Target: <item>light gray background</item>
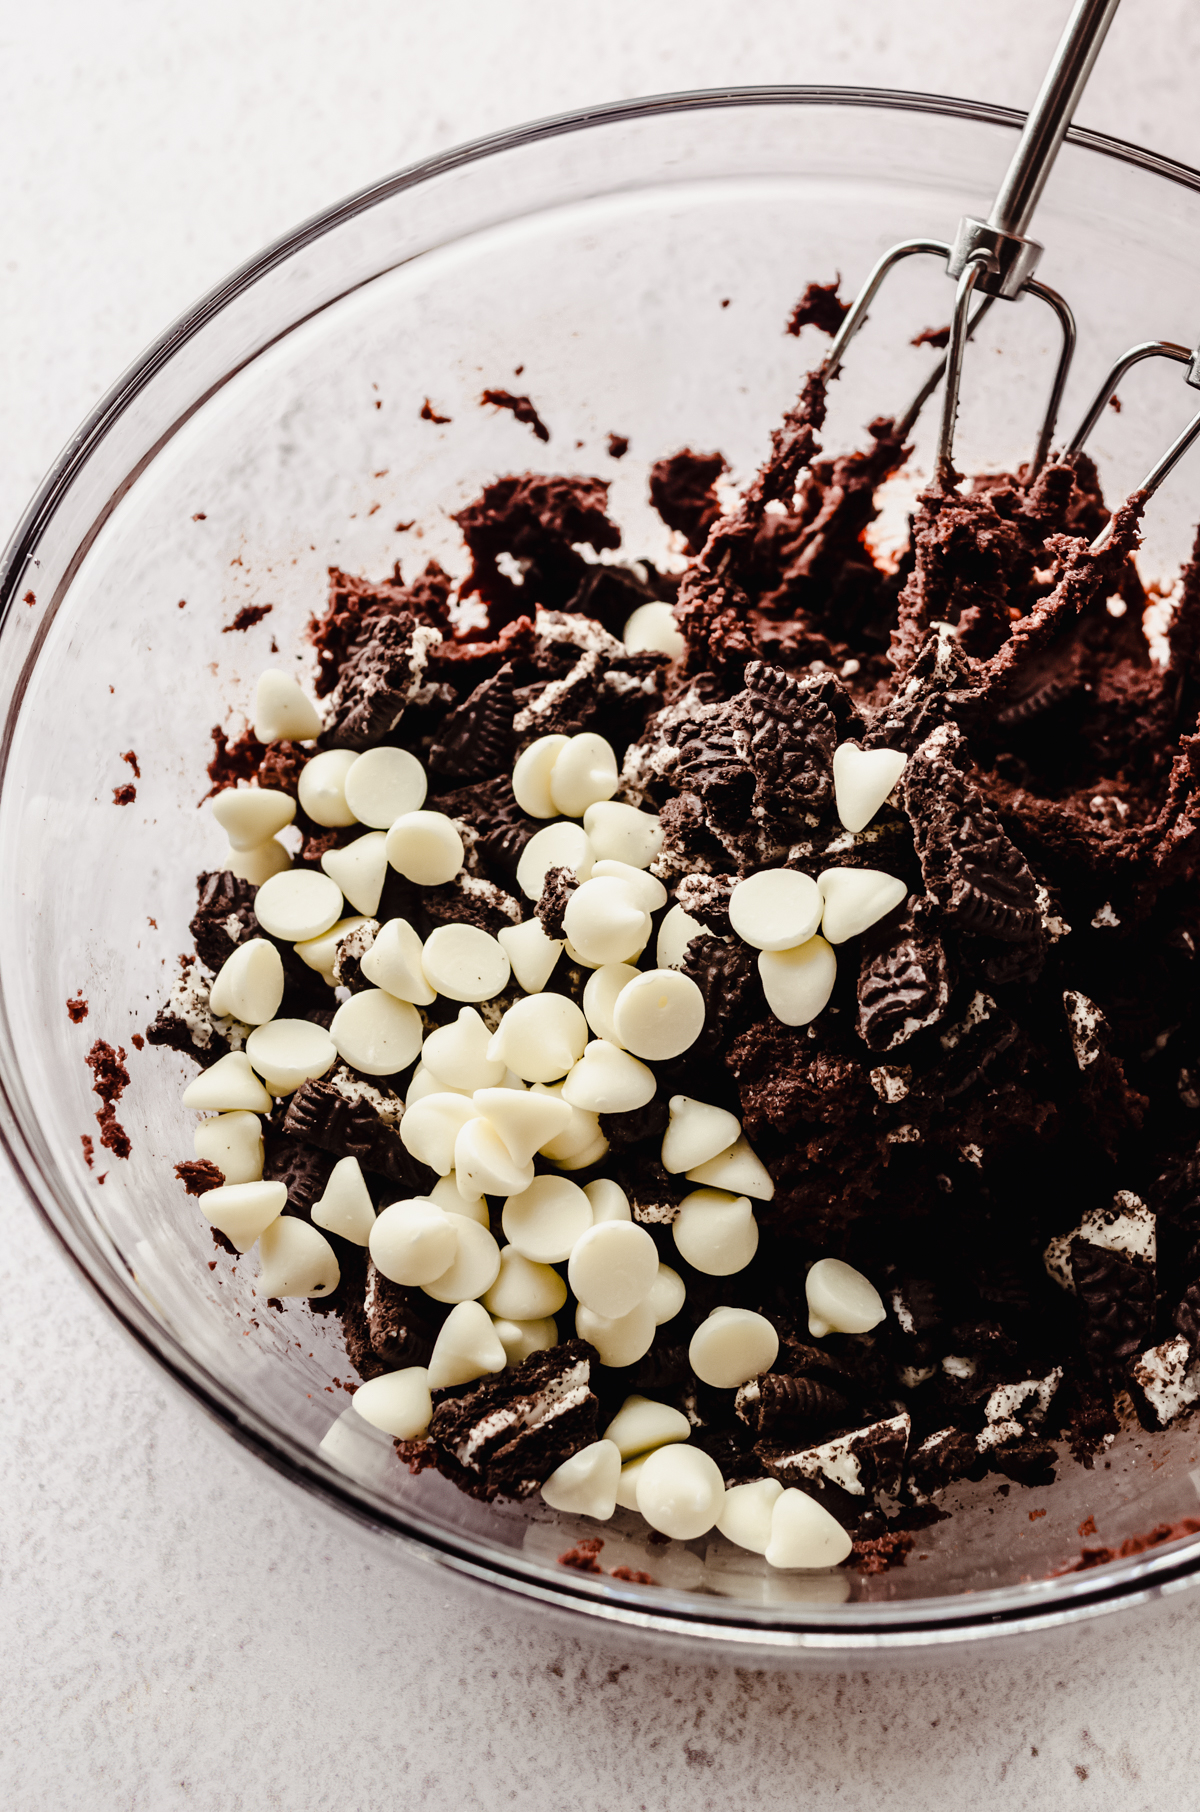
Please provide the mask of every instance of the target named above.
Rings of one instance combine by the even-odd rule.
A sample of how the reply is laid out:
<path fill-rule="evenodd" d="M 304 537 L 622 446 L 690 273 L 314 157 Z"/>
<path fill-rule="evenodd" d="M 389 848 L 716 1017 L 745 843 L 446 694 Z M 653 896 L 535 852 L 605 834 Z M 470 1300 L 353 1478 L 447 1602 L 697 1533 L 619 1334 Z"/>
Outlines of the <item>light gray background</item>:
<path fill-rule="evenodd" d="M 0 1177 L 4 1297 L 0 1793 L 11 1808 L 155 1809 L 578 1808 L 580 1812 L 702 1812 L 709 1807 L 949 1809 L 1200 1808 L 1200 1603 L 1110 1622 L 1082 1645 L 917 1674 L 787 1675 L 659 1662 L 548 1632 L 502 1606 L 450 1597 L 431 1580 L 397 1572 L 278 1487 L 162 1385 L 66 1270 L 9 1177 Z M 918 88 L 1028 105 L 1068 7 L 1059 0 L 436 0 L 6 0 L 0 15 L 5 222 L 0 247 L 0 533 L 8 529 L 63 441 L 117 374 L 172 317 L 260 245 L 358 185 L 426 154 L 518 121 L 601 100 L 673 89 L 794 79 Z M 1200 163 L 1200 9 L 1186 0 L 1125 0 L 1079 117 L 1084 122 Z"/>

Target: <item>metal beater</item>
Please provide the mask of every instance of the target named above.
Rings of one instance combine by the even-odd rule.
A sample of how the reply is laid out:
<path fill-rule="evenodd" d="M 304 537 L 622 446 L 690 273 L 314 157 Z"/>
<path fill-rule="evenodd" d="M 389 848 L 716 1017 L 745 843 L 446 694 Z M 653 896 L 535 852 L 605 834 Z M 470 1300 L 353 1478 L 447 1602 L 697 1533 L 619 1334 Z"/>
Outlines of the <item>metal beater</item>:
<path fill-rule="evenodd" d="M 957 287 L 947 352 L 896 428 L 902 440 L 944 374 L 945 384 L 935 466 L 935 483 L 943 489 L 955 483 L 953 442 L 966 343 L 993 302 L 1032 295 L 1051 307 L 1061 327 L 1062 345 L 1029 472 L 1031 480 L 1045 465 L 1076 343 L 1076 326 L 1070 306 L 1060 294 L 1033 276 L 1044 247 L 1025 233 L 1120 0 L 1077 0 L 987 219 L 963 217 L 952 244 L 930 238 L 898 242 L 878 260 L 843 321 L 821 370 L 827 382 L 837 375 L 847 349 L 890 270 L 914 254 L 942 257 Z M 1188 363 L 1187 381 L 1200 389 L 1200 354 L 1167 342 L 1147 342 L 1129 350 L 1110 372 L 1067 451 L 1079 449 L 1121 377 L 1141 359 L 1159 355 Z M 1200 433 L 1200 413 L 1144 480 L 1142 490 L 1154 491 Z M 970 304 L 977 291 L 983 299 L 972 313 Z"/>

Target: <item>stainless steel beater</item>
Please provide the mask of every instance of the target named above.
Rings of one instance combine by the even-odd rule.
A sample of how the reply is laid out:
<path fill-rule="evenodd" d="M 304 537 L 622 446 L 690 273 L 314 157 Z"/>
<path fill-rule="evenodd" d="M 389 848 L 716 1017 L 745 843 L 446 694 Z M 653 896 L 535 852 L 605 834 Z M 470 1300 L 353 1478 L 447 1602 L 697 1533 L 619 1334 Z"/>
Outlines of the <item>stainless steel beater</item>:
<path fill-rule="evenodd" d="M 847 349 L 889 272 L 901 261 L 916 254 L 945 258 L 947 273 L 957 284 L 947 353 L 897 427 L 902 440 L 944 374 L 945 382 L 934 479 L 942 487 L 954 482 L 953 441 L 966 342 L 995 300 L 1033 295 L 1054 311 L 1062 332 L 1062 345 L 1030 469 L 1031 479 L 1045 465 L 1076 343 L 1075 320 L 1063 296 L 1033 276 L 1044 247 L 1025 233 L 1120 0 L 1077 0 L 987 219 L 963 217 L 952 244 L 933 239 L 911 239 L 896 244 L 878 260 L 843 321 L 821 370 L 826 381 L 837 375 Z M 1123 371 L 1140 356 L 1192 357 L 1185 349 L 1156 344 L 1132 350 L 1110 375 L 1110 389 L 1099 397 L 1071 449 L 1080 444 Z M 1151 475 L 1158 484 L 1189 444 L 1173 448 L 1162 471 Z M 971 301 L 977 291 L 984 299 L 971 315 Z M 1193 439 L 1200 430 L 1200 416 L 1188 432 Z M 1188 382 L 1200 383 L 1193 370 Z"/>

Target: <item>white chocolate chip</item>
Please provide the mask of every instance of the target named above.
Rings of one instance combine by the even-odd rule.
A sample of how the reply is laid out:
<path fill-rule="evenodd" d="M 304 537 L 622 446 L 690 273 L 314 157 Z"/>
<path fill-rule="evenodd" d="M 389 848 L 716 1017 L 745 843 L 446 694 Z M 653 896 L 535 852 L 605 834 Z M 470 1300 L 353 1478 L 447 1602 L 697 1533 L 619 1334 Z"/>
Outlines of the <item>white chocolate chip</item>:
<path fill-rule="evenodd" d="M 701 1188 L 685 1197 L 671 1226 L 676 1245 L 683 1258 L 695 1269 L 711 1276 L 728 1276 L 743 1270 L 752 1260 L 757 1250 L 759 1234 L 749 1199 L 716 1188 Z"/>
<path fill-rule="evenodd" d="M 279 831 L 292 823 L 296 808 L 295 801 L 287 794 L 274 789 L 244 787 L 223 789 L 212 801 L 212 815 L 227 834 L 232 851 L 241 853 L 250 852 L 274 838 Z"/>
<path fill-rule="evenodd" d="M 564 941 L 549 939 L 537 917 L 517 925 L 501 928 L 496 937 L 510 960 L 512 972 L 521 988 L 528 994 L 540 993 L 550 978 L 564 947 Z"/>
<path fill-rule="evenodd" d="M 284 975 L 281 957 L 275 946 L 266 938 L 253 938 L 239 944 L 222 966 L 210 988 L 209 1009 L 214 1016 L 231 1016 L 248 1025 L 257 1026 L 272 1020 L 281 1005 L 284 989 Z"/>
<path fill-rule="evenodd" d="M 511 785 L 518 805 L 528 816 L 543 820 L 557 817 L 559 808 L 554 804 L 550 789 L 551 774 L 558 757 L 570 740 L 567 736 L 559 734 L 539 738 L 519 755 L 514 766 Z"/>
<path fill-rule="evenodd" d="M 776 1500 L 772 1511 L 770 1539 L 765 1554 L 768 1564 L 777 1568 L 819 1568 L 835 1566 L 847 1558 L 852 1549 L 852 1538 L 824 1506 L 803 1491 L 793 1487 L 784 1490 Z"/>
<path fill-rule="evenodd" d="M 194 1136 L 194 1152 L 197 1159 L 215 1164 L 221 1170 L 226 1184 L 243 1184 L 261 1181 L 264 1155 L 260 1118 L 254 1112 L 234 1110 L 202 1122 L 196 1128 Z"/>
<path fill-rule="evenodd" d="M 479 928 L 465 923 L 453 923 L 435 927 L 425 942 L 422 958 L 423 971 L 430 986 L 448 999 L 472 1002 L 495 998 L 507 986 L 512 971 L 508 955 L 496 938 Z"/>
<path fill-rule="evenodd" d="M 325 874 L 334 881 L 357 912 L 371 918 L 377 913 L 387 873 L 387 839 L 382 831 L 373 830 L 356 839 L 343 848 L 327 850 L 321 857 L 321 867 Z"/>
<path fill-rule="evenodd" d="M 824 870 L 817 879 L 824 904 L 821 922 L 822 935 L 833 946 L 860 934 L 888 914 L 905 899 L 908 889 L 900 879 L 877 869 L 835 868 Z"/>
<path fill-rule="evenodd" d="M 841 1260 L 826 1257 L 813 1265 L 806 1278 L 806 1295 L 809 1311 L 809 1332 L 819 1338 L 832 1331 L 851 1333 L 866 1332 L 885 1319 L 886 1310 L 878 1291 L 863 1274 Z"/>
<path fill-rule="evenodd" d="M 667 602 L 653 601 L 637 606 L 625 624 L 622 638 L 629 653 L 653 652 L 666 654 L 673 661 L 681 658 L 686 651 L 686 643 L 677 626 L 673 607 Z"/>
<path fill-rule="evenodd" d="M 640 811 L 634 807 L 611 801 L 590 805 L 584 815 L 584 828 L 590 840 L 595 859 L 619 861 L 640 870 L 647 869 L 661 851 L 664 843 L 664 833 L 657 814 Z"/>
<path fill-rule="evenodd" d="M 535 833 L 523 850 L 517 866 L 516 880 L 523 893 L 532 900 L 540 899 L 546 875 L 551 868 L 567 868 L 580 883 L 589 877 L 594 859 L 594 850 L 586 833 L 578 823 L 560 820 Z"/>
<path fill-rule="evenodd" d="M 343 1060 L 365 1074 L 372 1076 L 390 1075 L 407 1068 L 420 1053 L 423 1033 L 422 1022 L 416 1008 L 375 987 L 355 994 L 337 1009 L 328 1032 Z"/>
<path fill-rule="evenodd" d="M 607 739 L 593 732 L 584 732 L 569 738 L 564 747 L 559 750 L 550 773 L 550 795 L 556 810 L 572 818 L 581 818 L 590 805 L 610 799 L 617 789 L 619 775 L 615 752 Z"/>
<path fill-rule="evenodd" d="M 292 676 L 279 669 L 267 669 L 260 677 L 256 690 L 254 733 L 258 741 L 268 744 L 280 740 L 306 741 L 315 739 L 321 734 L 322 724 L 316 707 Z"/>
<path fill-rule="evenodd" d="M 420 886 L 440 886 L 454 879 L 463 865 L 464 849 L 461 836 L 450 818 L 441 812 L 420 810 L 403 814 L 395 820 L 386 835 L 386 857 L 391 866 L 407 879 Z"/>
<path fill-rule="evenodd" d="M 229 1053 L 193 1079 L 183 1094 L 183 1105 L 191 1109 L 224 1112 L 245 1110 L 256 1113 L 270 1111 L 273 1100 L 253 1070 L 245 1051 Z"/>
<path fill-rule="evenodd" d="M 770 1011 L 785 1025 L 807 1025 L 823 1011 L 831 996 L 836 979 L 837 963 L 834 951 L 824 937 L 816 936 L 794 949 L 776 952 L 761 952 L 757 958 L 759 974 Z"/>
<path fill-rule="evenodd" d="M 641 907 L 633 891 L 623 882 L 612 877 L 596 878 L 592 877 L 571 893 L 562 918 L 569 945 L 586 961 L 598 967 L 607 964 L 622 964 L 638 955 L 648 940 L 651 929 L 651 915 Z"/>
<path fill-rule="evenodd" d="M 443 1177 L 453 1169 L 455 1142 L 463 1126 L 480 1113 L 472 1098 L 457 1092 L 435 1092 L 424 1095 L 415 1102 L 408 1102 L 399 1129 L 401 1141 L 412 1156 Z"/>
<path fill-rule="evenodd" d="M 304 811 L 319 826 L 330 828 L 347 826 L 356 822 L 356 817 L 346 800 L 344 788 L 348 773 L 358 758 L 352 750 L 332 749 L 317 754 L 302 769 L 298 783 L 299 802 Z"/>
<path fill-rule="evenodd" d="M 678 967 L 684 960 L 688 946 L 694 939 L 710 937 L 712 932 L 677 903 L 664 917 L 660 925 L 656 946 L 656 961 L 660 968 Z"/>
<path fill-rule="evenodd" d="M 255 914 L 263 928 L 270 935 L 292 944 L 318 936 L 329 929 L 342 913 L 343 898 L 340 888 L 328 876 L 309 869 L 298 869 L 279 874 L 267 880 L 257 891 L 254 903 Z"/>
<path fill-rule="evenodd" d="M 457 1180 L 452 1170 L 431 1188 L 426 1198 L 444 1209 L 447 1213 L 460 1215 L 490 1229 L 490 1214 L 486 1200 L 478 1194 L 469 1200 L 459 1188 Z"/>
<path fill-rule="evenodd" d="M 340 1159 L 333 1167 L 322 1195 L 313 1205 L 310 1215 L 314 1224 L 361 1246 L 368 1246 L 376 1217 L 374 1207 L 357 1158 L 352 1155 Z"/>
<path fill-rule="evenodd" d="M 493 1088 L 502 1084 L 506 1070 L 505 1062 L 488 1055 L 492 1037 L 475 1007 L 465 1006 L 460 1009 L 456 1022 L 438 1028 L 425 1039 L 421 1054 L 423 1064 L 443 1086 L 470 1093 L 479 1088 Z"/>
<path fill-rule="evenodd" d="M 301 1297 L 318 1298 L 332 1294 L 340 1281 L 340 1268 L 333 1247 L 317 1228 L 296 1216 L 281 1215 L 261 1233 L 259 1244 L 262 1269 L 257 1285 L 258 1293 L 267 1298 Z"/>
<path fill-rule="evenodd" d="M 784 1488 L 777 1479 L 767 1478 L 726 1488 L 724 1504 L 715 1527 L 736 1546 L 764 1556 L 770 1543 L 772 1511 Z"/>
<path fill-rule="evenodd" d="M 592 1226 L 592 1207 L 584 1191 L 564 1177 L 547 1174 L 536 1177 L 524 1190 L 509 1195 L 502 1212 L 502 1226 L 506 1237 L 514 1248 L 525 1257 L 545 1265 L 563 1262 L 570 1256 L 575 1245 Z"/>
<path fill-rule="evenodd" d="M 510 1245 L 500 1249 L 500 1269 L 497 1278 L 483 1298 L 484 1305 L 495 1318 L 516 1321 L 542 1321 L 555 1315 L 566 1302 L 567 1288 L 560 1274 L 549 1265 L 531 1260 Z"/>
<path fill-rule="evenodd" d="M 252 1031 L 246 1042 L 246 1053 L 252 1065 L 271 1091 L 277 1094 L 290 1094 L 306 1080 L 315 1080 L 324 1075 L 338 1060 L 338 1049 L 329 1033 L 322 1027 L 308 1020 L 276 1019 Z"/>
<path fill-rule="evenodd" d="M 661 1161 L 664 1169 L 671 1174 L 684 1173 L 716 1157 L 731 1146 L 741 1134 L 741 1122 L 730 1111 L 681 1095 L 675 1095 L 668 1100 L 669 1123 L 662 1140 Z"/>
<path fill-rule="evenodd" d="M 592 1205 L 593 1215 L 593 1224 L 615 1221 L 630 1221 L 632 1217 L 629 1201 L 624 1191 L 615 1181 L 605 1178 L 599 1178 L 584 1186 L 584 1192 Z"/>
<path fill-rule="evenodd" d="M 907 756 L 901 751 L 881 748 L 867 751 L 848 741 L 836 749 L 833 758 L 833 776 L 837 814 L 847 832 L 857 833 L 866 827 L 893 791 L 907 764 Z"/>
<path fill-rule="evenodd" d="M 406 919 L 396 918 L 384 922 L 369 950 L 364 953 L 360 965 L 363 977 L 397 999 L 417 1005 L 430 1005 L 436 998 L 436 992 L 427 979 L 423 967 L 423 946 L 417 933 Z"/>
<path fill-rule="evenodd" d="M 682 1444 L 660 1447 L 646 1458 L 638 1475 L 636 1489 L 638 1510 L 654 1530 L 683 1542 L 694 1539 L 712 1530 L 724 1506 L 725 1484 L 716 1462 L 703 1450 Z"/>
<path fill-rule="evenodd" d="M 720 1188 L 758 1200 L 770 1201 L 774 1197 L 775 1183 L 743 1134 L 727 1149 L 714 1158 L 685 1172 L 689 1181 Z"/>
<path fill-rule="evenodd" d="M 718 1389 L 736 1389 L 758 1375 L 770 1370 L 778 1356 L 779 1341 L 776 1329 L 766 1317 L 746 1309 L 733 1307 L 717 1307 L 697 1329 L 689 1345 L 689 1362 L 695 1375 L 704 1383 Z"/>
<path fill-rule="evenodd" d="M 617 1446 L 623 1462 L 670 1444 L 687 1441 L 690 1437 L 691 1425 L 683 1414 L 669 1405 L 634 1394 L 627 1397 L 613 1419 L 605 1430 L 603 1438 Z"/>
<path fill-rule="evenodd" d="M 503 1370 L 508 1360 L 489 1315 L 479 1302 L 463 1299 L 452 1309 L 437 1336 L 428 1368 L 430 1390 L 457 1386 Z"/>
<path fill-rule="evenodd" d="M 502 1194 L 519 1193 L 533 1181 L 534 1168 L 531 1161 L 521 1164 L 514 1161 L 496 1128 L 489 1121 L 477 1116 L 463 1125 L 455 1141 L 453 1166 L 460 1189 L 480 1194 Z"/>
<path fill-rule="evenodd" d="M 236 877 L 258 887 L 274 876 L 291 869 L 292 857 L 285 847 L 276 840 L 270 840 L 252 849 L 242 852 L 229 849 L 221 866 Z"/>
<path fill-rule="evenodd" d="M 632 1111 L 653 1101 L 657 1083 L 652 1071 L 626 1051 L 603 1040 L 596 1040 L 587 1045 L 581 1058 L 565 1079 L 562 1098 L 572 1106 L 596 1113 L 620 1113 Z"/>
<path fill-rule="evenodd" d="M 621 1468 L 620 1455 L 610 1441 L 600 1440 L 590 1444 L 569 1457 L 541 1485 L 541 1494 L 547 1505 L 563 1513 L 589 1516 L 605 1522 L 615 1513 Z"/>
<path fill-rule="evenodd" d="M 423 1286 L 425 1294 L 440 1302 L 458 1303 L 482 1297 L 491 1287 L 500 1271 L 500 1249 L 489 1228 L 463 1215 L 451 1214 L 447 1217 L 454 1224 L 458 1237 L 455 1259 L 448 1270 L 431 1283 Z"/>
<path fill-rule="evenodd" d="M 242 1252 L 252 1246 L 267 1226 L 281 1214 L 287 1200 L 287 1186 L 281 1182 L 253 1181 L 207 1191 L 199 1197 L 199 1207 L 206 1218 Z"/>
<path fill-rule="evenodd" d="M 647 1298 L 654 1314 L 656 1325 L 661 1326 L 675 1318 L 683 1308 L 686 1297 L 686 1289 L 683 1278 L 671 1267 L 660 1261 L 655 1279 Z"/>
<path fill-rule="evenodd" d="M 608 1320 L 620 1320 L 645 1301 L 656 1283 L 659 1263 L 655 1242 L 645 1228 L 629 1220 L 594 1223 L 576 1236 L 569 1254 L 568 1281 L 579 1302 L 593 1313 Z"/>
<path fill-rule="evenodd" d="M 416 1066 L 405 1096 L 405 1107 L 410 1108 L 430 1095 L 446 1092 L 463 1095 L 468 1091 L 450 1088 L 433 1075 L 423 1061 Z"/>
<path fill-rule="evenodd" d="M 487 1054 L 490 1060 L 502 1063 L 525 1081 L 549 1083 L 563 1077 L 582 1055 L 587 1041 L 587 1022 L 580 1008 L 563 995 L 540 994 L 523 998 L 505 1012 L 489 1044 Z"/>
<path fill-rule="evenodd" d="M 810 876 L 789 868 L 770 868 L 737 883 L 730 896 L 728 910 L 732 928 L 744 942 L 761 951 L 789 950 L 804 943 L 813 936 L 821 923 L 822 901 L 819 886 Z"/>
<path fill-rule="evenodd" d="M 660 969 L 644 972 L 622 989 L 612 1010 L 617 1041 L 636 1056 L 651 1061 L 667 1061 L 689 1049 L 702 1032 L 705 1018 L 704 998 L 694 980 L 676 970 Z"/>
<path fill-rule="evenodd" d="M 444 1275 L 455 1261 L 458 1250 L 458 1217 L 425 1198 L 413 1198 L 393 1203 L 383 1208 L 371 1225 L 367 1241 L 372 1261 L 384 1277 L 397 1284 L 414 1287 L 431 1283 Z"/>
<path fill-rule="evenodd" d="M 633 1512 L 637 1512 L 637 1482 L 646 1461 L 650 1456 L 646 1454 L 626 1463 L 621 1467 L 616 1492 L 616 1502 L 618 1506 Z"/>
<path fill-rule="evenodd" d="M 494 1316 L 493 1321 L 496 1333 L 504 1348 L 508 1365 L 516 1366 L 536 1352 L 548 1350 L 559 1343 L 556 1322 L 551 1318 L 518 1321 Z"/>
<path fill-rule="evenodd" d="M 495 1088 L 476 1090 L 473 1098 L 475 1109 L 489 1121 L 505 1145 L 515 1164 L 526 1165 L 542 1147 L 566 1130 L 571 1120 L 571 1106 L 563 1099 L 521 1090 Z"/>
<path fill-rule="evenodd" d="M 653 913 L 665 906 L 668 898 L 667 889 L 656 877 L 625 862 L 608 858 L 595 861 L 589 880 L 604 879 L 618 880 L 629 888 L 637 904 L 647 913 Z"/>
<path fill-rule="evenodd" d="M 353 762 L 344 779 L 344 798 L 355 819 L 375 829 L 388 830 L 398 817 L 422 808 L 427 792 L 427 778 L 421 763 L 409 751 L 391 747 L 379 747 L 360 754 Z"/>
<path fill-rule="evenodd" d="M 316 937 L 294 945 L 293 949 L 305 964 L 321 975 L 329 985 L 334 986 L 334 969 L 338 955 L 338 947 L 342 939 L 352 931 L 371 922 L 363 916 L 354 916 L 339 920 L 327 931 Z"/>
<path fill-rule="evenodd" d="M 571 1107 L 571 1120 L 564 1132 L 555 1136 L 540 1148 L 541 1154 L 563 1170 L 583 1169 L 599 1161 L 608 1151 L 608 1140 L 600 1130 L 598 1116 L 594 1113 Z M 530 1092 L 562 1098 L 563 1083 L 534 1084 Z"/>
<path fill-rule="evenodd" d="M 577 1306 L 575 1323 L 577 1336 L 595 1347 L 604 1366 L 618 1369 L 634 1364 L 648 1352 L 653 1342 L 656 1326 L 652 1312 L 647 1302 L 642 1300 L 633 1310 L 620 1318 L 607 1318 L 598 1315 L 581 1303 Z"/>
<path fill-rule="evenodd" d="M 413 1366 L 376 1377 L 359 1385 L 352 1399 L 352 1408 L 370 1424 L 396 1439 L 417 1440 L 425 1436 L 432 1413 L 428 1368 Z"/>
<path fill-rule="evenodd" d="M 613 1018 L 617 997 L 628 984 L 637 979 L 640 972 L 636 967 L 626 964 L 608 964 L 596 969 L 586 983 L 583 995 L 583 1008 L 588 1024 L 597 1037 L 619 1045 Z"/>

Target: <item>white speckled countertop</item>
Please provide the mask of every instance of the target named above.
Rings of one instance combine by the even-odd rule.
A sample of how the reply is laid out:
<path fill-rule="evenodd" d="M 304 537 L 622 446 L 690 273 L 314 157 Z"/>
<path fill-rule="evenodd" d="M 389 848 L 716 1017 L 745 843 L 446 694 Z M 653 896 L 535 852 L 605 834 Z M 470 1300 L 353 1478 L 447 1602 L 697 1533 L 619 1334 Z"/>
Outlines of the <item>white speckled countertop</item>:
<path fill-rule="evenodd" d="M 937 1672 L 794 1675 L 656 1661 L 547 1630 L 501 1604 L 448 1595 L 439 1580 L 398 1572 L 243 1457 L 150 1369 L 68 1271 L 7 1173 L 0 1174 L 0 1234 L 5 1260 L 3 1467 L 0 1776 L 12 1811 L 148 1812 L 377 1807 L 657 1812 L 840 1807 L 849 1812 L 1007 1812 L 1065 1804 L 1126 1811 L 1200 1807 L 1200 1599 L 1094 1625 L 1083 1641 Z M 59 446 L 117 373 L 171 317 L 264 242 L 347 191 L 422 155 L 517 121 L 594 101 L 672 89 L 788 79 L 912 87 L 1027 105 L 1068 6 L 1065 0 L 650 0 L 342 0 L 187 0 L 40 0 L 0 24 L 7 101 L 0 120 L 7 175 L 0 334 L 9 357 L 0 398 L 0 522 L 11 524 Z M 1187 0 L 1125 0 L 1080 116 L 1084 122 L 1200 162 L 1194 95 L 1200 14 Z"/>

